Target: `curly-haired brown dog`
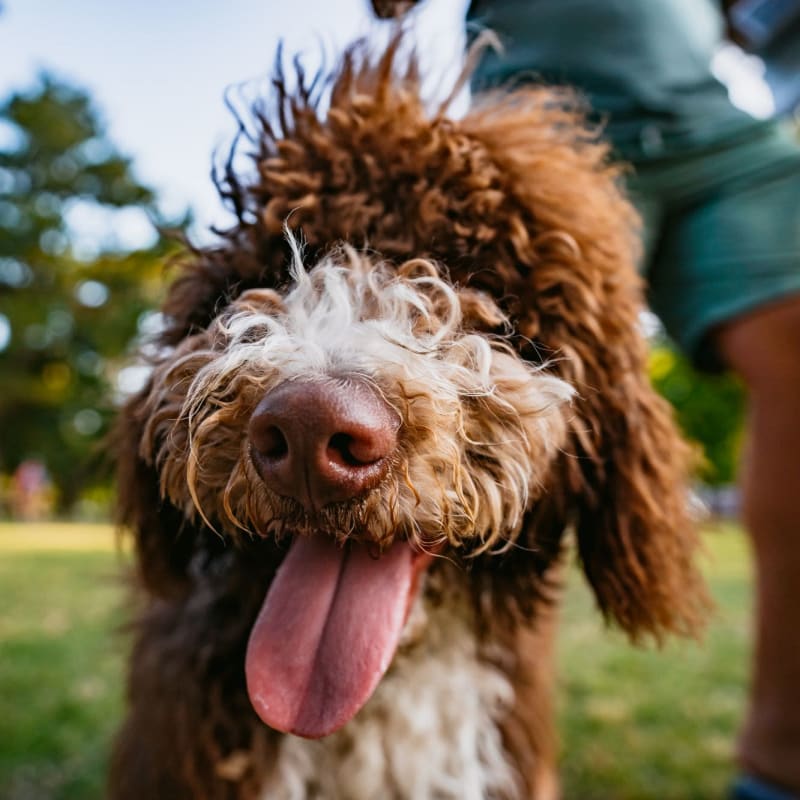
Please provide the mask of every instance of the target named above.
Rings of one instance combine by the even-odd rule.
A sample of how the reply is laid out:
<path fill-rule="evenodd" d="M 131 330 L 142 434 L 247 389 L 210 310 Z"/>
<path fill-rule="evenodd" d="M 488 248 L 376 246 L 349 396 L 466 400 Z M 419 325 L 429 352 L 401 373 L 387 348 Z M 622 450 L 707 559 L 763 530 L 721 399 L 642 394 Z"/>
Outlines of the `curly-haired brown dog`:
<path fill-rule="evenodd" d="M 695 631 L 706 599 L 691 560 L 697 541 L 687 510 L 686 478 L 689 453 L 645 376 L 645 348 L 637 324 L 642 289 L 634 268 L 636 222 L 602 144 L 581 123 L 567 96 L 537 87 L 486 99 L 459 121 L 425 111 L 414 66 L 399 73 L 396 40 L 375 64 L 356 48 L 346 56 L 332 82 L 326 112 L 304 82 L 291 93 L 278 77 L 274 113 L 258 115 L 254 174 L 246 180 L 228 170 L 223 187 L 239 218 L 215 248 L 193 252 L 165 301 L 166 321 L 149 386 L 126 406 L 119 426 L 121 517 L 134 532 L 143 603 L 130 670 L 130 712 L 116 744 L 111 777 L 112 798 L 551 798 L 557 794 L 549 703 L 548 569 L 559 559 L 565 530 L 574 530 L 582 564 L 602 613 L 636 638 Z M 287 219 L 306 241 L 301 249 L 283 229 Z"/>

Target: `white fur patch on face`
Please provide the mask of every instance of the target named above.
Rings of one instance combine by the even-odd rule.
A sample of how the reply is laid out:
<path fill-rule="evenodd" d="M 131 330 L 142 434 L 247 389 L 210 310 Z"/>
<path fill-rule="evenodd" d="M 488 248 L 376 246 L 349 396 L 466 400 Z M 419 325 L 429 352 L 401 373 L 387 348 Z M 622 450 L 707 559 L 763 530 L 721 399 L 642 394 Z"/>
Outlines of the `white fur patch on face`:
<path fill-rule="evenodd" d="M 190 399 L 205 399 L 240 373 L 256 374 L 265 388 L 280 382 L 331 376 L 360 376 L 380 383 L 382 379 L 414 383 L 413 389 L 442 392 L 442 402 L 457 402 L 460 396 L 483 396 L 493 392 L 492 348 L 486 338 L 460 332 L 461 311 L 455 290 L 434 273 L 399 278 L 385 265 L 374 265 L 347 250 L 348 261 L 326 260 L 308 272 L 299 261 L 292 269 L 294 284 L 278 305 L 261 310 L 261 292 L 245 293 L 217 322 L 216 336 L 221 343 L 221 354 L 198 373 L 189 392 Z M 543 385 L 554 392 L 552 399 L 542 391 L 543 405 L 565 399 L 571 392 L 549 377 Z"/>
<path fill-rule="evenodd" d="M 287 735 L 282 739 L 273 774 L 262 790 L 261 800 L 516 800 L 520 797 L 519 782 L 503 746 L 499 724 L 513 704 L 514 692 L 505 674 L 481 654 L 467 597 L 460 587 L 454 592 L 451 587 L 459 581 L 452 572 L 438 576 L 449 587 L 442 602 L 434 604 L 425 598 L 410 620 L 413 641 L 402 648 L 377 690 L 359 714 L 338 732 L 317 742 Z"/>

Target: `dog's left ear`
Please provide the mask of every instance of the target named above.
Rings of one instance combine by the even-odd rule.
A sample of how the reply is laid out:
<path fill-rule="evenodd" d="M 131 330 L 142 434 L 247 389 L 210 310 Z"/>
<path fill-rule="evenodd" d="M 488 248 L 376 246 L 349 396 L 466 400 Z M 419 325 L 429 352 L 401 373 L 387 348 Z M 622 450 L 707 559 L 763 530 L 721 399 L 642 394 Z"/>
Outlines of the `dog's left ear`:
<path fill-rule="evenodd" d="M 537 88 L 518 91 L 470 112 L 460 126 L 485 151 L 505 185 L 491 186 L 492 191 L 507 198 L 491 225 L 503 238 L 487 251 L 493 263 L 483 271 L 501 279 L 506 292 L 519 298 L 513 313 L 519 333 L 529 342 L 520 345 L 526 357 L 549 362 L 549 369 L 575 388 L 568 446 L 553 472 L 543 506 L 530 515 L 530 525 L 538 528 L 537 519 L 575 529 L 582 565 L 604 615 L 619 624 L 631 637 L 696 632 L 707 609 L 707 596 L 695 560 L 699 542 L 690 507 L 690 478 L 694 453 L 678 433 L 670 407 L 651 387 L 647 372 L 647 348 L 641 328 L 642 284 L 635 267 L 639 251 L 637 218 L 621 189 L 621 170 L 609 164 L 607 148 L 583 123 L 580 113 L 569 109 L 569 98 Z M 527 530 L 527 542 L 533 545 L 540 536 Z"/>
<path fill-rule="evenodd" d="M 696 634 L 708 610 L 707 594 L 697 568 L 698 539 L 691 509 L 691 489 L 688 482 L 696 456 L 676 430 L 671 409 L 652 389 L 645 374 L 643 359 L 637 358 L 627 374 L 599 375 L 595 370 L 587 371 L 583 398 L 577 402 L 579 429 L 573 426 L 574 453 L 580 466 L 581 487 L 577 500 L 575 529 L 581 562 L 603 613 L 614 620 L 635 639 L 644 633 L 660 638 L 664 633 Z"/>

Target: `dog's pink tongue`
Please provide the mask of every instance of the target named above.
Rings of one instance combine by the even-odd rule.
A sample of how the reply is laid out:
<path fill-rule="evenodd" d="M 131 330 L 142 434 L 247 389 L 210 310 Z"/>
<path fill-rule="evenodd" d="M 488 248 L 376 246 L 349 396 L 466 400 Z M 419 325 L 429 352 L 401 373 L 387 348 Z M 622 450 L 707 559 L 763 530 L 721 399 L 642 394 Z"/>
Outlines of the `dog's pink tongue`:
<path fill-rule="evenodd" d="M 246 678 L 250 700 L 261 719 L 274 729 L 314 739 L 332 733 L 352 718 L 369 698 L 393 657 L 404 622 L 414 579 L 413 555 L 409 545 L 400 541 L 378 559 L 371 557 L 364 545 L 341 550 L 330 537 L 321 536 L 297 537 L 277 573 L 251 633 L 246 656 Z"/>

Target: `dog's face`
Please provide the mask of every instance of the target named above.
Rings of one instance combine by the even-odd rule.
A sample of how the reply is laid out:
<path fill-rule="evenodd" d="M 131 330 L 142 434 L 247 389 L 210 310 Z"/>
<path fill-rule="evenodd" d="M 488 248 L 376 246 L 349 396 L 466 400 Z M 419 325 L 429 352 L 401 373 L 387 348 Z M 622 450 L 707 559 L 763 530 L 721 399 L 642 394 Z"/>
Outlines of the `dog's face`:
<path fill-rule="evenodd" d="M 271 726 L 310 736 L 324 735 L 344 723 L 367 698 L 391 659 L 422 570 L 434 554 L 461 556 L 509 547 L 565 438 L 564 405 L 572 394 L 569 385 L 521 359 L 502 337 L 488 331 L 501 329 L 506 320 L 488 296 L 453 287 L 430 262 L 416 260 L 394 269 L 348 249 L 308 271 L 296 264 L 293 283 L 285 292 L 249 290 L 223 309 L 207 329 L 188 338 L 156 368 L 149 396 L 142 455 L 158 467 L 164 495 L 189 518 L 198 518 L 227 536 L 279 537 L 290 547 L 251 636 L 247 667 L 251 699 L 257 711 Z"/>
<path fill-rule="evenodd" d="M 429 262 L 414 261 L 394 270 L 351 252 L 346 258 L 324 262 L 311 271 L 295 270 L 295 282 L 283 295 L 273 290 L 248 290 L 223 310 L 206 331 L 189 338 L 155 371 L 143 452 L 159 466 L 164 494 L 189 517 L 197 516 L 231 534 L 323 533 L 338 540 L 357 539 L 383 547 L 402 537 L 420 550 L 501 548 L 515 536 L 524 510 L 529 507 L 565 434 L 561 404 L 572 395 L 567 384 L 520 358 L 501 337 L 479 331 L 503 324 L 503 315 L 488 296 L 454 289 Z"/>

